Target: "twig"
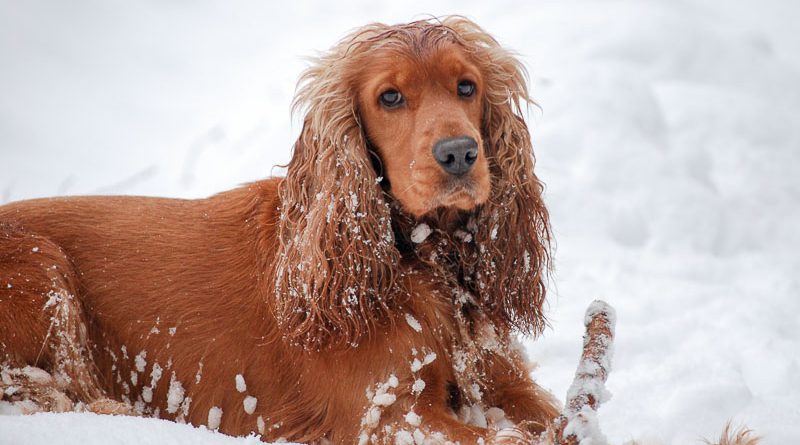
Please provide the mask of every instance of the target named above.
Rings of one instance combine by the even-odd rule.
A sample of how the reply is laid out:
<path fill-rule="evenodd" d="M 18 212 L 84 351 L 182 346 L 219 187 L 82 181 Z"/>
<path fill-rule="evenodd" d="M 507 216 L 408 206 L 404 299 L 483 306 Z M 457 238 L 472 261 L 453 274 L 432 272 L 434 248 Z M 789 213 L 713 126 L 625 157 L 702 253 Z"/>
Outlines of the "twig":
<path fill-rule="evenodd" d="M 582 356 L 573 382 L 567 394 L 567 401 L 563 413 L 554 421 L 553 430 L 554 445 L 602 445 L 608 443 L 599 428 L 596 411 L 600 404 L 608 400 L 610 396 L 605 387 L 605 382 L 610 371 L 615 322 L 615 311 L 611 306 L 597 299 L 587 309 L 584 321 L 586 328 Z"/>

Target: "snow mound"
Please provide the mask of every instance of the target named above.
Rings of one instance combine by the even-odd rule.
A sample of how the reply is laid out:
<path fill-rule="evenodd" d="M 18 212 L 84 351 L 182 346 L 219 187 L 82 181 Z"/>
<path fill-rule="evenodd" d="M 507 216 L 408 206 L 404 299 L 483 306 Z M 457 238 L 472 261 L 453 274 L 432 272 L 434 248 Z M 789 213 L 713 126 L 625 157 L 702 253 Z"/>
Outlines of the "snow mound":
<path fill-rule="evenodd" d="M 74 445 L 130 445 L 153 444 L 186 445 L 263 445 L 258 436 L 239 438 L 229 436 L 200 427 L 152 418 L 101 415 L 90 413 L 39 413 L 34 415 L 20 416 L 0 416 L 0 445 L 47 445 L 51 444 Z"/>

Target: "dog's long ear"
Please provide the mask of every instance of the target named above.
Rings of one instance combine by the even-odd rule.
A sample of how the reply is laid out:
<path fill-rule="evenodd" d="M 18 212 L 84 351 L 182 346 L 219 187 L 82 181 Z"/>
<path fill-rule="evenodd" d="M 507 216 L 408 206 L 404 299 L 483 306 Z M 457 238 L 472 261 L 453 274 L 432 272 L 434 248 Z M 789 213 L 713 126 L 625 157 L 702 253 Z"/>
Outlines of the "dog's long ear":
<path fill-rule="evenodd" d="M 295 145 L 287 174 L 280 187 L 281 211 L 279 225 L 280 244 L 275 272 L 276 314 L 285 340 L 314 350 L 354 344 L 384 319 L 392 305 L 391 299 L 399 253 L 395 247 L 389 208 L 371 163 L 364 135 L 358 119 L 354 96 L 348 86 L 346 59 L 331 55 L 319 59 L 302 77 L 295 104 L 306 112 L 302 131 Z"/>
<path fill-rule="evenodd" d="M 498 321 L 527 333 L 538 334 L 546 324 L 543 310 L 550 255 L 550 230 L 548 213 L 542 199 L 543 185 L 534 173 L 534 158 L 528 129 L 522 117 L 521 104 L 530 101 L 527 90 L 525 69 L 518 60 L 475 24 L 457 16 L 443 23 L 452 28 L 471 50 L 485 77 L 483 135 L 492 177 L 492 194 L 478 214 L 478 231 L 475 238 L 478 249 L 478 259 L 474 273 L 482 306 Z"/>

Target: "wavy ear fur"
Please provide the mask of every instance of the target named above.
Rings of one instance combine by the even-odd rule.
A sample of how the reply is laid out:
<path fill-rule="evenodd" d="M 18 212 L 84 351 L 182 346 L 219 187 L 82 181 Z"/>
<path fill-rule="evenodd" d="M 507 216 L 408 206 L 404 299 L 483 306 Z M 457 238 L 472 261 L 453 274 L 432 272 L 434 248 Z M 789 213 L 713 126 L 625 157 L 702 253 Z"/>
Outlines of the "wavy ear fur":
<path fill-rule="evenodd" d="M 424 21 L 393 27 L 373 23 L 342 40 L 331 52 L 317 59 L 315 65 L 303 74 L 294 108 L 306 109 L 304 125 L 280 191 L 282 205 L 278 231 L 280 243 L 275 274 L 277 320 L 287 340 L 314 349 L 355 344 L 364 334 L 371 332 L 402 300 L 395 273 L 401 260 L 392 229 L 392 211 L 372 167 L 366 140 L 358 119 L 353 82 L 369 48 L 380 44 L 395 31 L 410 32 L 425 28 L 427 35 L 436 35 L 431 28 L 440 29 L 459 43 L 480 67 L 485 78 L 483 134 L 492 177 L 491 199 L 474 212 L 466 229 L 472 233 L 472 242 L 460 242 L 439 230 L 445 242 L 434 249 L 455 249 L 456 256 L 443 251 L 446 258 L 457 258 L 461 265 L 446 266 L 419 251 L 418 259 L 471 290 L 476 302 L 498 324 L 527 333 L 539 333 L 545 325 L 543 309 L 550 254 L 549 216 L 542 199 L 543 185 L 533 172 L 534 160 L 529 133 L 521 114 L 521 103 L 529 101 L 525 71 L 519 61 L 472 21 L 459 17 L 448 17 L 440 21 Z M 400 235 L 407 238 L 410 219 L 408 215 L 394 214 Z"/>
<path fill-rule="evenodd" d="M 483 134 L 492 177 L 492 192 L 490 198 L 475 215 L 474 233 L 475 251 L 471 254 L 461 253 L 462 258 L 473 258 L 464 267 L 473 280 L 473 293 L 477 295 L 481 306 L 495 321 L 529 334 L 538 334 L 546 324 L 543 308 L 549 264 L 551 235 L 548 214 L 542 199 L 543 185 L 534 173 L 534 157 L 528 129 L 521 115 L 521 103 L 531 103 L 526 86 L 526 72 L 520 62 L 477 25 L 460 17 L 443 19 L 443 25 L 452 29 L 473 58 L 480 66 L 486 81 L 484 101 Z"/>
<path fill-rule="evenodd" d="M 353 71 L 351 57 L 342 57 L 348 46 L 341 44 L 329 54 L 320 58 L 301 78 L 295 106 L 306 110 L 303 129 L 296 143 L 286 177 L 280 186 L 281 212 L 278 230 L 280 243 L 275 272 L 276 312 L 279 324 L 287 341 L 313 349 L 353 345 L 391 310 L 396 268 L 400 257 L 394 243 L 389 208 L 371 163 L 364 135 L 357 116 L 354 96 L 347 74 Z"/>

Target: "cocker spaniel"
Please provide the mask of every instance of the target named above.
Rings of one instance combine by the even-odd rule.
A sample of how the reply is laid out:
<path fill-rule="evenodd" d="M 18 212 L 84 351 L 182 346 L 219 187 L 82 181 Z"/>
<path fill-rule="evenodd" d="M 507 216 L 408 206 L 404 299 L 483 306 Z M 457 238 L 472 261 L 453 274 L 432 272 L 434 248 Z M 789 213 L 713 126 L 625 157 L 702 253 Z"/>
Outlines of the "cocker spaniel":
<path fill-rule="evenodd" d="M 533 382 L 515 334 L 538 334 L 542 329 L 550 233 L 529 135 L 521 110 L 528 98 L 524 71 L 518 60 L 475 24 L 459 16 L 392 26 L 372 24 L 355 31 L 322 56 L 302 76 L 294 107 L 306 116 L 285 177 L 268 179 L 200 200 L 129 197 L 80 197 L 31 200 L 0 206 L 0 360 L 3 364 L 4 400 L 24 410 L 84 408 L 152 416 L 205 425 L 235 436 L 257 431 L 267 441 L 355 443 L 530 443 L 558 414 L 554 399 Z"/>

